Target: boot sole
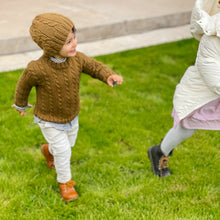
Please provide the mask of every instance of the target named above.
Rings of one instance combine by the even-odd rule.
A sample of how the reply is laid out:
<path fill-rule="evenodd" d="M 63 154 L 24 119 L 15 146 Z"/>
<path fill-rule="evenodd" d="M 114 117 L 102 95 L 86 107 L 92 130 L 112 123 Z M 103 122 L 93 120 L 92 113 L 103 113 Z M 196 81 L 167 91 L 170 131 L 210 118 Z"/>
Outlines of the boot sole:
<path fill-rule="evenodd" d="M 62 196 L 63 201 L 70 202 L 78 199 L 79 196 L 78 196 L 68 199 L 64 199 Z"/>

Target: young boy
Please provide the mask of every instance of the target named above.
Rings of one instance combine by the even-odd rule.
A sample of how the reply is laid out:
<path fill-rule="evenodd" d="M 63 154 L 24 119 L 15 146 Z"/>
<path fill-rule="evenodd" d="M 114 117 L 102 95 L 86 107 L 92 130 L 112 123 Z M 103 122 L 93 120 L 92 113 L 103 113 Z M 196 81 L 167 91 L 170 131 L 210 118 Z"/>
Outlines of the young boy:
<path fill-rule="evenodd" d="M 34 121 L 39 124 L 43 135 L 48 143 L 42 145 L 41 150 L 46 159 L 47 166 L 56 169 L 57 177 L 62 198 L 66 201 L 71 201 L 79 197 L 74 187 L 75 183 L 71 177 L 70 161 L 71 155 L 71 147 L 74 146 L 77 137 L 78 127 L 78 117 L 80 106 L 79 97 L 80 75 L 83 72 L 106 83 L 111 87 L 116 83 L 121 85 L 123 78 L 112 71 L 103 64 L 93 59 L 88 57 L 82 53 L 76 51 L 77 41 L 75 34 L 75 27 L 71 20 L 64 16 L 54 13 L 45 13 L 35 17 L 30 28 L 30 33 L 34 41 L 42 48 L 44 53 L 38 60 L 30 62 L 27 67 L 23 72 L 17 84 L 15 95 L 15 104 L 12 104 L 23 117 L 25 113 L 25 109 L 32 106 L 28 104 L 28 97 L 32 87 L 36 87 L 36 102 L 34 110 Z"/>

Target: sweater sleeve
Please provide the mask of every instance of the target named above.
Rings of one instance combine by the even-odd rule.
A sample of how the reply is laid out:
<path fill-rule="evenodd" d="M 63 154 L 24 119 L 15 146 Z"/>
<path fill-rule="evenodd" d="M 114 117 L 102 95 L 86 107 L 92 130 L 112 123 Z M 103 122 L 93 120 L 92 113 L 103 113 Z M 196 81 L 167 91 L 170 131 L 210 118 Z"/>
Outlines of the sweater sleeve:
<path fill-rule="evenodd" d="M 220 38 L 213 36 L 206 36 L 204 35 L 201 40 L 200 43 L 199 50 L 197 56 L 196 65 L 205 83 L 211 91 L 219 95 L 220 95 Z"/>
<path fill-rule="evenodd" d="M 14 102 L 16 106 L 22 107 L 26 107 L 28 104 L 28 97 L 31 90 L 33 86 L 36 86 L 36 78 L 29 69 L 25 69 L 19 79 L 16 87 L 15 94 Z"/>
<path fill-rule="evenodd" d="M 108 77 L 113 74 L 115 74 L 116 73 L 107 67 L 107 66 L 100 62 L 83 54 L 84 53 L 79 53 L 80 59 L 81 57 L 83 67 L 82 68 L 82 72 L 87 74 L 104 82 L 106 82 Z"/>

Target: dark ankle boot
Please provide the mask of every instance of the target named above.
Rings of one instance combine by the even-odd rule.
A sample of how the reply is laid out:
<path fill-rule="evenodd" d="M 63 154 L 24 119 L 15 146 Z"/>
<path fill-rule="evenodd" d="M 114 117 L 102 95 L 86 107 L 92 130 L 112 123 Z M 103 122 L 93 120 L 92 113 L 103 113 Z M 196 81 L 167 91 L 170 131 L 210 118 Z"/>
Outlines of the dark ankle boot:
<path fill-rule="evenodd" d="M 53 156 L 49 151 L 49 144 L 43 144 L 41 147 L 41 151 L 44 156 L 46 160 L 47 165 L 49 168 L 53 168 L 53 169 L 55 168 L 54 164 L 54 160 Z"/>
<path fill-rule="evenodd" d="M 78 198 L 78 194 L 75 189 L 74 187 L 76 183 L 73 181 L 71 180 L 65 183 L 59 183 L 60 192 L 62 197 L 64 201 L 69 201 L 76 200 Z"/>
<path fill-rule="evenodd" d="M 155 145 L 157 146 L 152 146 L 152 147 L 148 149 L 148 156 L 150 160 L 151 164 L 152 170 L 154 174 L 159 176 L 160 177 L 170 176 L 171 174 L 169 169 L 168 168 L 168 157 L 164 156 L 163 152 L 161 150 L 160 145 Z M 172 155 L 172 151 L 169 155 L 169 156 Z"/>

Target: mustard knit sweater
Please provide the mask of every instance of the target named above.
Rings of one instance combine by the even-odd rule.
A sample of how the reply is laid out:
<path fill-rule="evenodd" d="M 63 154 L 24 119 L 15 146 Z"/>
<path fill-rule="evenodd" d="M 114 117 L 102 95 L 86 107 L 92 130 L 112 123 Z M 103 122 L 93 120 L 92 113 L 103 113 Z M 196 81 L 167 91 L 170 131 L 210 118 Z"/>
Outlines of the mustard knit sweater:
<path fill-rule="evenodd" d="M 80 77 L 82 72 L 87 74 L 104 82 L 106 82 L 108 77 L 114 73 L 114 72 L 101 63 L 92 58 L 88 57 L 81 52 L 77 52 L 76 56 L 68 58 L 64 63 L 56 63 L 51 60 L 50 57 L 44 55 L 36 61 L 30 62 L 22 74 L 17 84 L 15 95 L 15 104 L 20 107 L 25 107 L 28 103 L 28 97 L 32 87 L 36 87 L 36 102 L 34 110 L 34 114 L 39 118 L 43 120 L 58 123 L 64 123 L 69 122 L 75 118 L 78 114 L 80 109 L 79 94 Z"/>

